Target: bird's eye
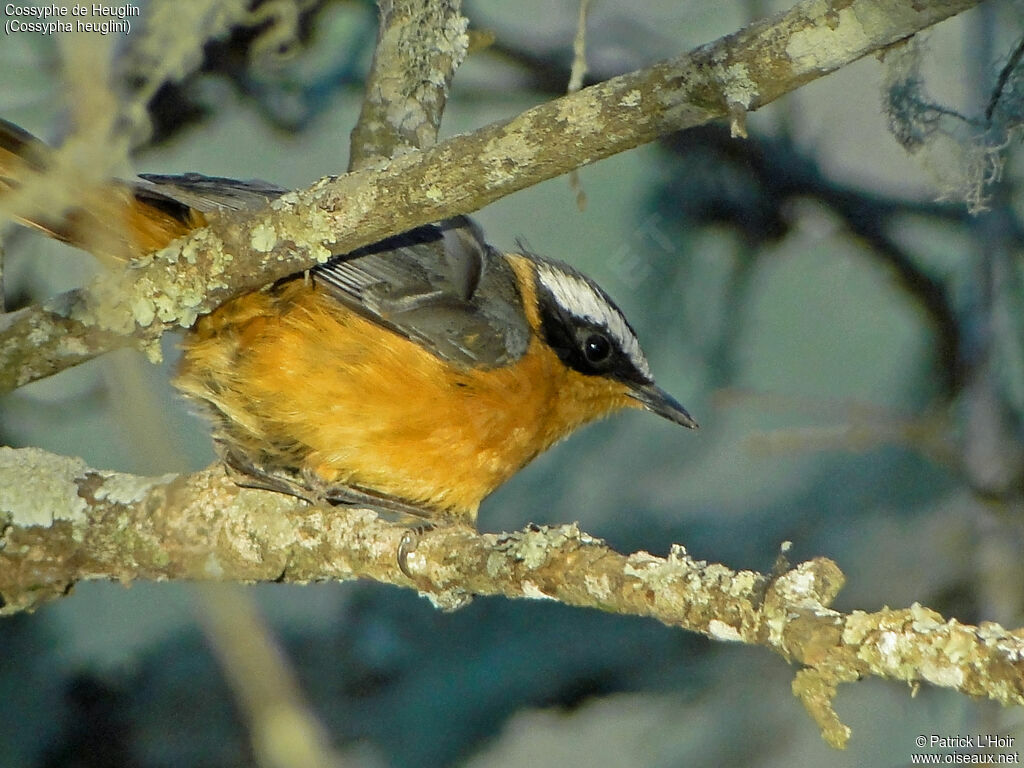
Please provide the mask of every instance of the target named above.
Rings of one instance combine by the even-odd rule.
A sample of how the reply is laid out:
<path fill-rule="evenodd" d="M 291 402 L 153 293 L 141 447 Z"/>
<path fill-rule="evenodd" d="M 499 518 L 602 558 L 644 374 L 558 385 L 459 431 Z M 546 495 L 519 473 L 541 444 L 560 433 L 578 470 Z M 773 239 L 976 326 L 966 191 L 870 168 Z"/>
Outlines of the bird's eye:
<path fill-rule="evenodd" d="M 599 364 L 607 360 L 611 352 L 611 345 L 608 339 L 603 335 L 596 333 L 592 333 L 586 337 L 583 343 L 583 353 L 587 361 L 591 364 Z"/>

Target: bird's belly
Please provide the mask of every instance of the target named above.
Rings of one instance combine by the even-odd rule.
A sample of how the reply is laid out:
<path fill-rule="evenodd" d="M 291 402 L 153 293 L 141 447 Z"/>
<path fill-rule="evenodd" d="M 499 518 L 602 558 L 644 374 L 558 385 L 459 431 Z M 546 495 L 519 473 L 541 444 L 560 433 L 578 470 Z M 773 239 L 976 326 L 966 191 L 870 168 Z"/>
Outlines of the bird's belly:
<path fill-rule="evenodd" d="M 486 370 L 465 370 L 439 358 L 416 343 L 357 314 L 314 290 L 295 288 L 285 302 L 263 294 L 242 297 L 203 320 L 185 344 L 185 357 L 178 385 L 192 397 L 208 402 L 223 416 L 218 431 L 222 441 L 245 454 L 261 467 L 311 472 L 324 483 L 353 485 L 434 509 L 473 516 L 481 500 L 561 435 L 553 433 L 552 411 L 557 387 L 546 355 L 529 353 L 512 365 Z"/>

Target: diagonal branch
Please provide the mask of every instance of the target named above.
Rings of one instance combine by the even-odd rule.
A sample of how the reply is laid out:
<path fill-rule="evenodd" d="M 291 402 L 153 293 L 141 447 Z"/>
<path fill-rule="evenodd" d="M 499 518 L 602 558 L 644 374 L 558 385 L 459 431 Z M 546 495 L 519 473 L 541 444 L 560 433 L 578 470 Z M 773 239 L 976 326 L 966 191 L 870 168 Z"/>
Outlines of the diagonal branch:
<path fill-rule="evenodd" d="M 665 559 L 644 552 L 622 555 L 573 525 L 528 528 L 514 533 L 482 534 L 463 527 L 441 527 L 410 539 L 409 528 L 382 520 L 369 510 L 313 507 L 285 495 L 236 487 L 219 466 L 191 475 L 145 478 L 91 469 L 82 462 L 31 449 L 0 448 L 0 613 L 12 614 L 67 595 L 76 582 L 90 579 L 227 581 L 300 582 L 364 578 L 421 591 L 441 608 L 456 609 L 478 594 L 553 600 L 625 615 L 644 616 L 718 640 L 764 646 L 803 666 L 792 686 L 833 746 L 842 746 L 850 734 L 831 708 L 837 685 L 869 676 L 931 684 L 1006 703 L 1024 704 L 1024 630 L 1008 631 L 995 624 L 963 625 L 916 604 L 908 609 L 843 614 L 828 608 L 844 581 L 835 563 L 821 557 L 769 575 L 698 561 L 677 545 Z M 401 569 L 397 560 L 400 547 L 409 552 Z"/>
<path fill-rule="evenodd" d="M 32 305 L 18 310 L 0 315 L 0 393 L 6 392 L 89 360 L 99 355 L 134 343 L 134 338 L 107 330 L 94 324 L 73 319 L 74 311 L 71 305 L 82 298 L 81 291 L 71 291 L 52 298 L 43 304 Z"/>
<path fill-rule="evenodd" d="M 511 193 L 670 133 L 728 115 L 734 121 L 808 82 L 978 4 L 979 0 L 943 0 L 918 4 L 897 0 L 852 0 L 837 8 L 817 0 L 803 0 L 788 12 L 756 23 L 682 56 L 604 82 L 534 108 L 508 120 L 393 159 L 382 168 L 322 179 L 307 189 L 284 196 L 264 211 L 226 216 L 168 247 L 148 262 L 77 291 L 65 316 L 91 329 L 125 335 L 150 344 L 169 328 L 191 325 L 195 318 L 238 294 L 303 269 L 336 253 L 348 251 L 406 229 L 456 214 L 470 212 Z M 48 375 L 110 347 L 97 338 L 79 359 L 21 357 L 16 366 L 7 340 L 31 333 L 42 349 L 53 345 L 54 324 L 26 328 L 23 324 L 40 314 L 29 312 L 0 329 L 0 391 Z"/>

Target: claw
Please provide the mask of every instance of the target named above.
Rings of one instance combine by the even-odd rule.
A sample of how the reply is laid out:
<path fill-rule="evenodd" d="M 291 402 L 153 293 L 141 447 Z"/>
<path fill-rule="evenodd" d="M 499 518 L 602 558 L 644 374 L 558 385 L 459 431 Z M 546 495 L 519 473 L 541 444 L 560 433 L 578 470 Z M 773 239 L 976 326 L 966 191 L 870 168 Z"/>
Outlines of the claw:
<path fill-rule="evenodd" d="M 410 571 L 408 564 L 408 558 L 416 549 L 421 535 L 433 529 L 435 526 L 430 523 L 423 523 L 412 527 L 404 532 L 396 553 L 397 564 L 402 573 L 415 583 L 419 583 L 419 578 Z"/>

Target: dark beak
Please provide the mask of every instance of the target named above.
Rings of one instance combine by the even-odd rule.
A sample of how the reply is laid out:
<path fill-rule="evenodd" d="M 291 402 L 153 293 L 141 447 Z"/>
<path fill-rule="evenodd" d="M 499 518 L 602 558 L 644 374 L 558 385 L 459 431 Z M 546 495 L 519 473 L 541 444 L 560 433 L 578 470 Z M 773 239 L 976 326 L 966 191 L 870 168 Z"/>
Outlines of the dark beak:
<path fill-rule="evenodd" d="M 699 426 L 682 405 L 662 389 L 652 383 L 650 384 L 632 386 L 629 396 L 640 402 L 648 410 L 679 425 L 693 429 Z"/>

